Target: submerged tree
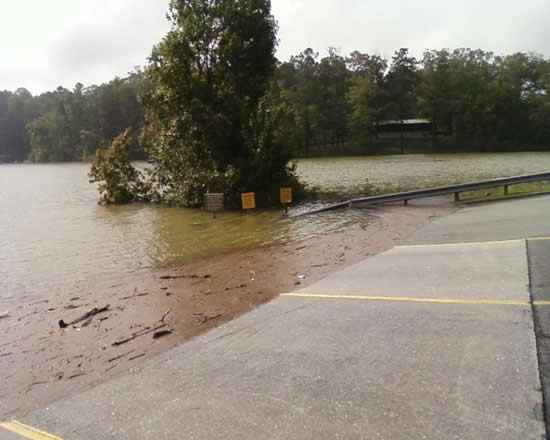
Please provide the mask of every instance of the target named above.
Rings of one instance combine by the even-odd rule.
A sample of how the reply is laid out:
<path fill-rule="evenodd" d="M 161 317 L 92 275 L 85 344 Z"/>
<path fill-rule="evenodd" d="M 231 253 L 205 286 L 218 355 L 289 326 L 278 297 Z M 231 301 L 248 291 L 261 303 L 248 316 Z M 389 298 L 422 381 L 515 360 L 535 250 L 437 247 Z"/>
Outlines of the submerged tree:
<path fill-rule="evenodd" d="M 280 185 L 298 184 L 288 163 L 291 158 L 291 151 L 278 144 L 276 121 L 278 112 L 265 97 L 267 89 L 275 68 L 276 23 L 270 11 L 270 0 L 171 0 L 169 17 L 173 25 L 171 30 L 152 52 L 148 73 L 153 85 L 152 92 L 144 98 L 147 122 L 144 132 L 143 139 L 152 162 L 151 178 L 156 188 L 155 198 L 166 203 L 193 206 L 201 205 L 205 191 L 225 192 L 230 203 L 236 202 L 239 193 L 245 191 L 257 191 L 259 205 L 270 205 Z"/>
<path fill-rule="evenodd" d="M 99 183 L 98 189 L 100 194 L 100 203 L 105 204 L 121 204 L 144 200 L 146 192 L 144 186 L 142 173 L 131 165 L 129 157 L 129 145 L 131 144 L 132 134 L 130 129 L 126 129 L 125 131 L 115 138 L 110 147 L 104 150 L 101 149 L 97 150 L 89 175 L 90 179 L 90 183 Z"/>

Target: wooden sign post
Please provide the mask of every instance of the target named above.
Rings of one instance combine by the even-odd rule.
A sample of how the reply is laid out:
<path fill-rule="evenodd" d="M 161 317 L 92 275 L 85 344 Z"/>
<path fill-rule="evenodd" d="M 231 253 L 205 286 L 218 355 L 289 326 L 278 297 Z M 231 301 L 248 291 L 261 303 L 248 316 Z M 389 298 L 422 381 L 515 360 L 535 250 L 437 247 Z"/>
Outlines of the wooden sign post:
<path fill-rule="evenodd" d="M 247 193 L 242 193 L 241 196 L 242 206 L 243 210 L 247 211 L 251 209 L 255 209 L 256 205 L 255 204 L 255 194 L 254 192 L 251 192 Z"/>
<path fill-rule="evenodd" d="M 213 212 L 214 219 L 216 217 L 216 213 L 224 210 L 224 193 L 205 193 L 205 201 L 204 206 L 205 210 L 209 212 Z"/>
<path fill-rule="evenodd" d="M 293 202 L 292 201 L 292 188 L 280 188 L 280 201 L 283 205 L 285 209 L 285 215 L 289 214 L 288 213 L 288 204 Z"/>

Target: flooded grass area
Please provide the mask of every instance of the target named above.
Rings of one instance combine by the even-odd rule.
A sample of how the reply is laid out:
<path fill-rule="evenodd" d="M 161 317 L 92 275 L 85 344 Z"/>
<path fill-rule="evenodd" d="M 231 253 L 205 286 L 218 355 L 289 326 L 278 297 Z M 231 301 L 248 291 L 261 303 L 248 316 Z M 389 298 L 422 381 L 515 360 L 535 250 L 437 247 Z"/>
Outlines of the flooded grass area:
<path fill-rule="evenodd" d="M 463 201 L 472 201 L 493 200 L 508 196 L 532 194 L 550 192 L 550 181 L 539 181 L 541 182 L 536 182 L 513 185 L 508 186 L 508 193 L 506 194 L 504 187 L 499 187 L 465 192 L 460 194 L 460 199 Z"/>
<path fill-rule="evenodd" d="M 550 170 L 550 152 L 530 152 L 526 153 L 428 154 L 350 157 L 333 158 L 301 159 L 297 161 L 297 170 L 303 181 L 319 189 L 320 193 L 338 193 L 348 195 L 361 195 L 365 193 L 365 186 L 372 191 L 385 193 L 471 182 L 495 178 L 542 172 Z"/>

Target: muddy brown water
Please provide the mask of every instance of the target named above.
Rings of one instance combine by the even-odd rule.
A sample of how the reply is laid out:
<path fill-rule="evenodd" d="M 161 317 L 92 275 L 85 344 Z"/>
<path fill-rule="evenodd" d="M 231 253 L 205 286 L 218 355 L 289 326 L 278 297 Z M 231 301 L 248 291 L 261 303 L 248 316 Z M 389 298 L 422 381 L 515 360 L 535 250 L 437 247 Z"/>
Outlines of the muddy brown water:
<path fill-rule="evenodd" d="M 280 241 L 303 238 L 340 229 L 351 223 L 368 225 L 369 217 L 364 211 L 348 210 L 307 217 L 291 222 L 279 220 L 280 210 L 255 212 L 248 215 L 238 212 L 224 213 L 213 219 L 211 215 L 198 210 L 145 205 L 98 206 L 95 186 L 88 183 L 88 163 L 27 165 L 0 165 L 0 313 L 20 297 L 43 297 L 46 291 L 54 293 L 75 282 L 89 280 L 107 273 L 130 272 L 143 267 L 186 263 L 226 251 Z M 298 172 L 303 180 L 327 192 L 358 193 L 367 177 L 372 184 L 417 187 L 425 187 L 550 170 L 550 152 L 536 153 L 389 156 L 348 158 L 304 159 L 298 161 Z"/>

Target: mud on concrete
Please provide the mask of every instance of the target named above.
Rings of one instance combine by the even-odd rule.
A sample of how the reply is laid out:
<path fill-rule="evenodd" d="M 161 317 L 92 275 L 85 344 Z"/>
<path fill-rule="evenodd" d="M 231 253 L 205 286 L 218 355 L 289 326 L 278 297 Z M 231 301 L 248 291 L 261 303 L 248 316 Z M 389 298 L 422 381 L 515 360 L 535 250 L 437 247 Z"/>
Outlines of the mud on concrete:
<path fill-rule="evenodd" d="M 351 225 L 340 231 L 303 240 L 232 252 L 180 267 L 144 269 L 131 273 L 108 274 L 99 279 L 77 284 L 64 292 L 44 292 L 42 297 L 22 298 L 9 309 L 10 315 L 0 321 L 0 419 L 18 417 L 35 408 L 95 385 L 131 369 L 139 369 L 143 360 L 183 342 L 194 336 L 219 325 L 283 293 L 305 287 L 330 273 L 388 249 L 430 221 L 456 210 L 453 205 L 418 205 L 407 206 L 388 206 L 364 211 L 371 219 L 367 226 Z M 59 324 L 60 320 L 69 325 L 62 329 Z M 95 309 L 102 311 L 85 316 Z"/>

